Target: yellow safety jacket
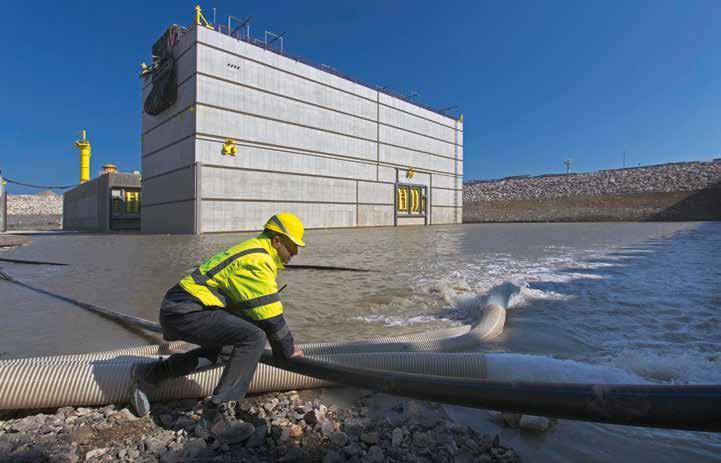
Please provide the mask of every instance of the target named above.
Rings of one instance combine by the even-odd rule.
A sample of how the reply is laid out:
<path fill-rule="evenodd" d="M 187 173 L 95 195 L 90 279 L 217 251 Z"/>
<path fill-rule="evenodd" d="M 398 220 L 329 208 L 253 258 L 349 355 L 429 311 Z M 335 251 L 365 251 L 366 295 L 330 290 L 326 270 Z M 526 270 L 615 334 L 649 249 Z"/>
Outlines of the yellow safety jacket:
<path fill-rule="evenodd" d="M 257 237 L 242 242 L 210 258 L 188 275 L 179 281 L 179 285 L 187 292 L 201 301 L 204 306 L 225 308 L 251 320 L 264 320 L 282 314 L 283 308 L 280 299 L 276 280 L 278 269 L 284 268 L 277 251 L 272 245 L 268 235 L 263 233 Z"/>

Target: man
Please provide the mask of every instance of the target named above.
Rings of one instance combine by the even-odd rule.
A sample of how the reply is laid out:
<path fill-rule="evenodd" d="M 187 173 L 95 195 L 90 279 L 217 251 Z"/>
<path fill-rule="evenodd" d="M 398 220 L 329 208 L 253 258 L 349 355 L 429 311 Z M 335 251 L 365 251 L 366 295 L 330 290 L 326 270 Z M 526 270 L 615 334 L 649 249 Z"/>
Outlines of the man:
<path fill-rule="evenodd" d="M 149 413 L 148 390 L 165 380 L 187 375 L 199 368 L 201 359 L 226 365 L 209 401 L 204 402 L 200 432 L 210 435 L 232 433 L 237 441 L 242 441 L 253 433 L 254 429 L 251 424 L 240 421 L 229 422 L 223 417 L 224 403 L 242 399 L 246 394 L 267 338 L 275 355 L 290 358 L 304 355 L 294 344 L 292 335 L 284 319 L 276 279 L 278 269 L 282 269 L 304 244 L 303 240 L 304 228 L 302 223 L 294 214 L 283 212 L 275 215 L 266 222 L 262 233 L 210 258 L 168 291 L 161 305 L 159 318 L 164 338 L 170 341 L 181 340 L 200 346 L 188 352 L 173 354 L 165 360 L 149 364 L 140 362 L 133 370 L 133 389 L 131 393 L 131 403 L 140 417 Z"/>

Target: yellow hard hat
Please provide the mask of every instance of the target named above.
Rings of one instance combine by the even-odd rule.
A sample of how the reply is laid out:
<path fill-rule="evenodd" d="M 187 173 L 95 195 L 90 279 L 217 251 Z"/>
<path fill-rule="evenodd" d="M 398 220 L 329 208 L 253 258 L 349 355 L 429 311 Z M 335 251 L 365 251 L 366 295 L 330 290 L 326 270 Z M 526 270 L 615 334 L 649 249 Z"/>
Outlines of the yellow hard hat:
<path fill-rule="evenodd" d="M 273 216 L 265 223 L 264 228 L 284 235 L 288 237 L 292 241 L 299 246 L 304 247 L 305 243 L 303 241 L 304 228 L 303 224 L 299 218 L 293 214 L 288 212 L 281 212 Z"/>

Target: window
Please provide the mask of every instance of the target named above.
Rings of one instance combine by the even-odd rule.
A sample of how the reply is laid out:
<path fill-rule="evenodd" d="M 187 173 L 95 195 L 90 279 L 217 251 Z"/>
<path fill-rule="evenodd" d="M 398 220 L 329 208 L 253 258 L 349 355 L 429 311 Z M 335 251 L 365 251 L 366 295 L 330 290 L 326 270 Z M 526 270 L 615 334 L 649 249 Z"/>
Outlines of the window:
<path fill-rule="evenodd" d="M 405 186 L 397 186 L 397 211 L 402 212 L 408 212 L 409 208 L 408 206 L 409 188 Z"/>
<path fill-rule="evenodd" d="M 125 198 L 126 214 L 137 214 L 139 211 L 139 202 L 140 204 L 139 195 L 139 191 L 125 191 Z"/>
<path fill-rule="evenodd" d="M 421 213 L 421 189 L 417 187 L 411 187 L 411 196 L 410 213 Z"/>

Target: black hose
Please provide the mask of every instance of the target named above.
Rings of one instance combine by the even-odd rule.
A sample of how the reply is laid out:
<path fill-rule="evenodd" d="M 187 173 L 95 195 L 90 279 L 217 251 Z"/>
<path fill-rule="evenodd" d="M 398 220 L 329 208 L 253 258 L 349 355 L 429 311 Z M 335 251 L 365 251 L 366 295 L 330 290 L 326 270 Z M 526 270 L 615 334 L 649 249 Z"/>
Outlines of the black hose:
<path fill-rule="evenodd" d="M 148 114 L 155 116 L 164 111 L 176 102 L 177 98 L 177 72 L 175 59 L 173 55 L 173 50 L 177 37 L 181 34 L 179 26 L 174 25 L 167 29 L 163 36 L 153 47 L 153 55 L 158 57 L 151 74 L 152 78 L 152 88 L 144 103 L 144 111 Z"/>
<path fill-rule="evenodd" d="M 402 373 L 393 371 L 356 368 L 305 358 L 284 359 L 273 357 L 272 352 L 265 350 L 260 362 L 285 370 L 354 387 L 361 387 L 389 394 L 475 408 L 507 411 L 567 419 L 625 425 L 713 432 L 721 432 L 721 385 L 691 385 L 681 386 L 506 382 Z M 29 286 L 0 271 L 0 277 L 19 285 L 57 298 L 100 314 L 113 320 L 150 331 L 161 332 L 157 323 L 109 310 Z"/>
<path fill-rule="evenodd" d="M 389 394 L 474 408 L 508 411 L 550 417 L 615 424 L 700 431 L 721 432 L 721 385 L 692 385 L 682 386 L 587 384 L 503 382 L 475 379 L 433 376 L 349 367 L 306 358 L 283 359 L 274 357 L 271 352 L 265 351 L 261 358 L 262 363 L 296 373 L 357 387 L 361 387 Z"/>
<path fill-rule="evenodd" d="M 4 258 L 0 258 L 0 261 L 12 263 L 22 264 L 37 265 L 46 265 L 65 266 L 69 264 L 64 263 L 48 262 L 42 261 L 38 261 L 24 260 Z"/>
<path fill-rule="evenodd" d="M 140 318 L 131 316 L 100 307 L 92 304 L 87 303 L 65 296 L 34 287 L 10 277 L 7 273 L 0 271 L 0 278 L 8 281 L 23 287 L 40 293 L 63 301 L 91 311 L 111 320 L 124 324 L 127 327 L 138 328 L 157 333 L 161 333 L 160 324 Z M 154 342 L 158 340 L 153 339 Z"/>
<path fill-rule="evenodd" d="M 62 189 L 73 188 L 79 186 L 80 184 L 64 186 L 44 186 L 25 183 L 15 181 L 5 177 L 4 180 L 10 183 L 23 186 L 42 189 Z"/>
<path fill-rule="evenodd" d="M 372 272 L 373 270 L 355 268 L 332 266 L 310 265 L 299 265 L 289 264 L 284 266 L 285 268 L 290 269 L 306 269 L 317 270 L 340 271 L 363 272 Z"/>

